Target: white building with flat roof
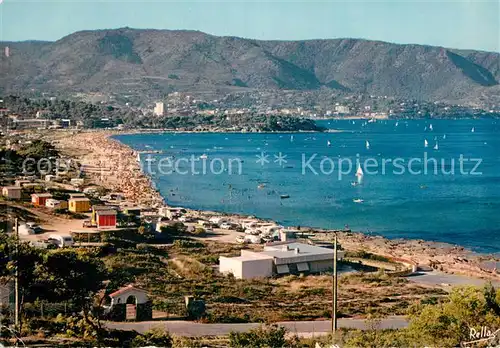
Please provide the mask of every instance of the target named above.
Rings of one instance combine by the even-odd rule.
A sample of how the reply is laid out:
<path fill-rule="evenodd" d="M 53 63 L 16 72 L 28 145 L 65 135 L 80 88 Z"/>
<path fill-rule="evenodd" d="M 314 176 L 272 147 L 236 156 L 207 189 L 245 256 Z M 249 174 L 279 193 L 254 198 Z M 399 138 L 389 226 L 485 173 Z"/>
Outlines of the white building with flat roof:
<path fill-rule="evenodd" d="M 154 109 L 154 114 L 157 116 L 163 116 L 164 114 L 164 103 L 162 102 L 156 102 L 156 105 Z"/>
<path fill-rule="evenodd" d="M 325 248 L 307 244 L 294 242 L 280 243 L 265 246 L 263 252 L 257 252 L 246 250 L 241 250 L 241 256 L 237 257 L 227 257 L 221 256 L 219 260 L 219 269 L 221 273 L 232 273 L 236 278 L 245 279 L 263 277 L 270 277 L 274 275 L 278 275 L 303 272 L 314 273 L 327 271 L 333 268 L 333 249 Z M 338 260 L 344 259 L 344 251 L 338 251 Z"/>

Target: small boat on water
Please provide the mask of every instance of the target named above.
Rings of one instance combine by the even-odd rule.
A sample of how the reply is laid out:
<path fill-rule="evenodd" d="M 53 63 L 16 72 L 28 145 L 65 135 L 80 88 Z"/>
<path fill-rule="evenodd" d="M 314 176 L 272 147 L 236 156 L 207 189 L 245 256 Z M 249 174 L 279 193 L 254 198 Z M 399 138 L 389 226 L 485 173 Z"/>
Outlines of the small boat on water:
<path fill-rule="evenodd" d="M 137 157 L 136 158 L 137 162 L 140 162 L 141 160 L 140 155 L 141 154 L 137 153 Z"/>
<path fill-rule="evenodd" d="M 148 162 L 154 162 L 157 160 L 154 158 L 146 158 L 145 161 Z"/>
<path fill-rule="evenodd" d="M 398 127 L 399 123 L 400 122 L 396 122 L 395 127 Z"/>
<path fill-rule="evenodd" d="M 446 139 L 446 134 L 444 134 L 442 138 L 445 139 Z"/>
<path fill-rule="evenodd" d="M 472 134 L 473 133 L 475 132 L 475 128 L 473 127 L 471 130 Z"/>
<path fill-rule="evenodd" d="M 290 196 L 286 194 L 284 195 L 280 195 L 281 200 L 282 199 L 286 199 L 290 198 Z"/>
<path fill-rule="evenodd" d="M 357 181 L 350 184 L 353 186 L 361 185 L 363 180 L 364 174 L 362 169 L 360 165 L 358 163 L 358 167 L 355 176 L 357 177 Z"/>
<path fill-rule="evenodd" d="M 331 145 L 331 143 L 328 139 L 327 144 L 327 146 L 330 147 Z"/>
<path fill-rule="evenodd" d="M 366 141 L 365 146 L 367 147 L 365 148 L 369 150 L 370 149 L 370 145 L 369 141 Z"/>
<path fill-rule="evenodd" d="M 262 183 L 257 186 L 259 188 L 257 189 L 261 189 L 265 188 L 266 185 Z"/>
<path fill-rule="evenodd" d="M 427 149 L 428 145 L 428 142 L 425 138 L 424 143 L 424 147 L 426 147 Z"/>
<path fill-rule="evenodd" d="M 433 126 L 431 123 L 429 126 L 429 130 L 432 131 L 433 131 Z"/>
<path fill-rule="evenodd" d="M 202 155 L 198 158 L 202 159 L 206 159 L 209 157 L 205 154 Z"/>
<path fill-rule="evenodd" d="M 437 142 L 436 143 L 434 147 L 434 150 L 438 150 L 439 148 L 439 146 Z"/>
<path fill-rule="evenodd" d="M 291 135 L 290 137 L 290 141 L 293 142 L 294 140 L 294 135 Z"/>
<path fill-rule="evenodd" d="M 353 202 L 356 203 L 362 203 L 365 201 L 362 199 L 353 199 Z"/>

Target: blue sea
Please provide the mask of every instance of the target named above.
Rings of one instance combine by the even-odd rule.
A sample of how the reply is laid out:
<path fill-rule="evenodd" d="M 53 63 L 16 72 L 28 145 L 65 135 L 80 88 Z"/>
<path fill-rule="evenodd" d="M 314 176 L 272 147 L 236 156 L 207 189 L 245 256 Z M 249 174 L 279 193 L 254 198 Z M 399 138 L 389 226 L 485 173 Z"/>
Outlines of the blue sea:
<path fill-rule="evenodd" d="M 142 168 L 151 176 L 156 187 L 169 204 L 198 209 L 240 213 L 272 219 L 286 226 L 305 226 L 340 229 L 347 225 L 353 230 L 393 238 L 406 238 L 445 242 L 464 246 L 478 252 L 500 253 L 500 120 L 480 119 L 461 120 L 385 120 L 369 123 L 363 120 L 330 120 L 317 122 L 323 126 L 339 132 L 323 133 L 239 133 L 177 133 L 118 135 L 118 140 L 138 151 L 162 151 L 161 155 L 141 153 Z M 364 175 L 356 175 L 358 162 Z"/>

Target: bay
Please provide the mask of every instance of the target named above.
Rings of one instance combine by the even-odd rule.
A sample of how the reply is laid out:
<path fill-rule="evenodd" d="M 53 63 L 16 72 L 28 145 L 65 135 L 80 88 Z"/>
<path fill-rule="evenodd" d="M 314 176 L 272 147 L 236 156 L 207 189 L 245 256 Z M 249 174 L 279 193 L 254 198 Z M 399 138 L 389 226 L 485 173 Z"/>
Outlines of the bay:
<path fill-rule="evenodd" d="M 304 226 L 341 229 L 347 224 L 352 230 L 394 238 L 407 238 L 446 242 L 461 245 L 483 253 L 500 253 L 500 121 L 492 119 L 466 119 L 462 120 L 383 120 L 369 123 L 365 120 L 325 120 L 317 123 L 338 132 L 324 133 L 175 133 L 118 135 L 116 139 L 138 151 L 162 151 L 161 154 L 141 154 L 141 161 L 144 168 L 168 204 L 196 209 L 248 214 L 271 219 L 288 226 Z M 356 179 L 357 159 L 361 165 L 364 173 L 362 184 L 353 186 Z M 430 146 L 424 147 L 425 139 Z M 437 142 L 438 150 L 433 149 Z"/>

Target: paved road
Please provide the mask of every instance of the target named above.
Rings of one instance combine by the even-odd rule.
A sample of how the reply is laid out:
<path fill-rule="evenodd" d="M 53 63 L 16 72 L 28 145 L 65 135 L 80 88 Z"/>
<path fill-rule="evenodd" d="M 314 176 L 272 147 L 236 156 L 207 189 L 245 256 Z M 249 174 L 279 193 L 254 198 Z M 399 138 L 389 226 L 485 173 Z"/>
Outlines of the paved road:
<path fill-rule="evenodd" d="M 166 330 L 173 334 L 181 336 L 209 336 L 226 335 L 233 331 L 242 332 L 258 327 L 261 324 L 255 323 L 233 324 L 204 324 L 187 321 L 148 321 L 146 322 L 129 323 L 117 322 L 106 322 L 105 325 L 109 328 L 128 330 L 134 330 L 141 333 L 156 327 Z M 311 336 L 315 334 L 321 335 L 331 330 L 331 321 L 297 321 L 295 322 L 281 322 L 277 324 L 285 327 L 292 333 L 302 336 Z M 402 328 L 408 326 L 404 317 L 395 316 L 386 318 L 376 327 L 381 329 L 392 328 Z M 371 326 L 363 319 L 338 319 L 338 327 L 348 328 L 365 329 Z"/>
<path fill-rule="evenodd" d="M 414 275 L 408 277 L 408 280 L 423 284 L 430 285 L 441 285 L 453 287 L 454 286 L 459 286 L 472 285 L 481 287 L 489 281 L 487 280 L 478 278 L 474 278 L 465 276 L 448 274 L 440 272 L 432 271 L 434 272 L 421 272 Z M 500 281 L 492 281 L 493 286 L 500 287 Z"/>

